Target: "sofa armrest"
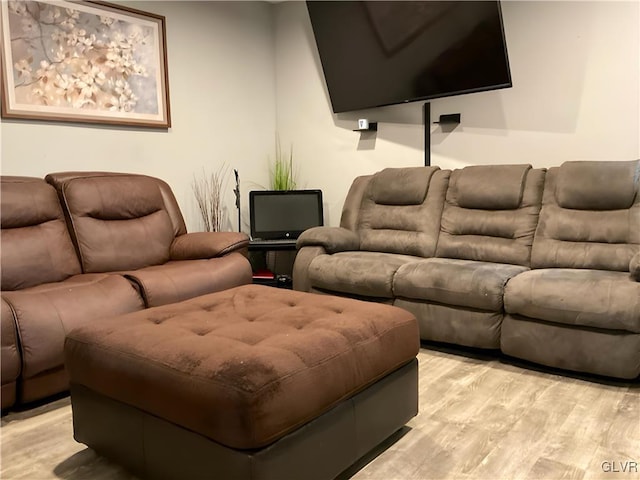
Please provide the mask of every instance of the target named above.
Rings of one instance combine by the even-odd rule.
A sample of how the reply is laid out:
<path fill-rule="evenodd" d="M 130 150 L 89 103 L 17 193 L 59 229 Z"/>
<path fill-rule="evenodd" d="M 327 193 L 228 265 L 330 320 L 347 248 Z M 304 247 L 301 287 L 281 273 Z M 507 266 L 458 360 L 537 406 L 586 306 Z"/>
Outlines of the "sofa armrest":
<path fill-rule="evenodd" d="M 249 238 L 246 234 L 237 232 L 194 232 L 181 235 L 175 238 L 170 248 L 170 260 L 185 260 L 204 259 L 222 256 L 234 251 L 240 250 L 249 246 Z"/>
<path fill-rule="evenodd" d="M 299 291 L 307 292 L 311 291 L 311 282 L 309 276 L 309 268 L 313 260 L 317 257 L 327 253 L 325 249 L 321 246 L 303 246 L 298 251 L 296 255 L 293 267 L 293 289 Z"/>
<path fill-rule="evenodd" d="M 327 252 L 331 254 L 343 251 L 348 251 L 359 250 L 360 242 L 357 233 L 342 227 L 314 227 L 303 232 L 297 240 L 297 249 L 307 246 L 322 246 Z"/>
<path fill-rule="evenodd" d="M 632 258 L 629 265 L 630 276 L 635 280 L 640 282 L 640 252 L 637 252 Z"/>

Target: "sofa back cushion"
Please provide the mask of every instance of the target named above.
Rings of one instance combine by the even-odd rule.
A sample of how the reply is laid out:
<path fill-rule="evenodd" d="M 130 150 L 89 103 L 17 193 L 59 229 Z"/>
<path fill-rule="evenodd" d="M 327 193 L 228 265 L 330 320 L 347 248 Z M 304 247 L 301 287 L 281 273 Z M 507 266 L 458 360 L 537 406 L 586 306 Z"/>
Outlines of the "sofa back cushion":
<path fill-rule="evenodd" d="M 389 168 L 375 174 L 369 179 L 363 195 L 358 222 L 358 229 L 361 250 L 403 254 L 427 257 L 434 256 L 443 202 L 450 171 L 443 171 L 436 167 L 409 167 L 407 168 Z"/>
<path fill-rule="evenodd" d="M 460 207 L 475 210 L 481 209 L 490 210 L 512 210 L 517 209 L 521 206 L 526 176 L 531 168 L 529 165 L 502 165 L 500 166 L 470 166 L 463 169 L 456 175 L 457 181 L 455 187 L 455 192 L 457 196 L 457 202 Z"/>
<path fill-rule="evenodd" d="M 49 182 L 55 185 L 65 208 L 84 273 L 92 273 L 127 270 L 162 264 L 169 260 L 170 246 L 178 230 L 165 204 L 166 195 L 161 188 L 163 181 L 143 175 L 92 172 L 84 174 L 51 174 L 46 177 Z"/>
<path fill-rule="evenodd" d="M 529 266 L 531 258 L 531 249 L 541 203 L 545 173 L 544 169 L 534 169 L 529 165 L 489 165 L 467 167 L 452 171 L 442 217 L 436 257 L 482 261 Z"/>
<path fill-rule="evenodd" d="M 367 187 L 374 175 L 363 175 L 355 178 L 350 187 L 344 202 L 340 222 L 340 227 L 357 232 L 363 197 Z"/>
<path fill-rule="evenodd" d="M 558 170 L 555 192 L 558 205 L 565 209 L 606 211 L 615 210 L 625 210 L 631 208 L 636 198 L 638 190 L 638 178 L 640 174 L 640 161 L 613 161 L 609 162 L 577 161 L 564 163 Z"/>
<path fill-rule="evenodd" d="M 2 229 L 0 253 L 1 263 L 1 290 L 17 290 L 45 283 L 61 281 L 80 272 L 80 265 L 65 222 L 64 215 L 54 188 L 40 178 L 3 176 L 1 180 L 0 195 L 0 221 Z"/>
<path fill-rule="evenodd" d="M 532 268 L 579 268 L 618 271 L 628 271 L 631 258 L 640 248 L 640 199 L 638 193 L 640 161 L 618 162 L 596 161 L 566 162 L 561 166 L 549 169 L 545 185 L 542 208 L 533 246 L 532 257 Z"/>

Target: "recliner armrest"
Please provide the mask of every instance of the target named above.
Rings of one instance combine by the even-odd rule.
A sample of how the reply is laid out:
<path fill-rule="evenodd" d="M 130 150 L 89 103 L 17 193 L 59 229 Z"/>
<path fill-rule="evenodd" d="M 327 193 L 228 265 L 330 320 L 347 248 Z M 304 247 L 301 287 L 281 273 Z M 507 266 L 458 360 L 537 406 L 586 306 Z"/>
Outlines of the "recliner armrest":
<path fill-rule="evenodd" d="M 303 232 L 298 239 L 296 246 L 299 249 L 305 246 L 322 246 L 330 254 L 336 253 L 342 251 L 350 251 L 359 250 L 360 242 L 358 234 L 345 228 L 339 227 L 314 227 Z"/>
<path fill-rule="evenodd" d="M 249 246 L 249 238 L 246 234 L 238 232 L 195 232 L 181 235 L 175 238 L 170 247 L 170 260 L 189 260 L 213 258 L 225 255 L 231 252 L 240 250 Z"/>
<path fill-rule="evenodd" d="M 637 252 L 632 258 L 629 265 L 630 276 L 635 280 L 640 282 L 640 252 Z"/>

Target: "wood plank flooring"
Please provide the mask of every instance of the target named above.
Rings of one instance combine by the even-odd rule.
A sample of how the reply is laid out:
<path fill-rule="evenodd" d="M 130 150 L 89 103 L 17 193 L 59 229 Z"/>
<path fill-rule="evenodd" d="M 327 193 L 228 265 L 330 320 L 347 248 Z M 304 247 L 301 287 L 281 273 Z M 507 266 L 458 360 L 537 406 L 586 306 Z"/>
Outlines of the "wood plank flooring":
<path fill-rule="evenodd" d="M 358 480 L 485 479 L 611 479 L 640 480 L 640 383 L 602 382 L 597 379 L 562 375 L 550 370 L 526 368 L 500 357 L 447 351 L 430 346 L 419 353 L 420 412 L 399 435 L 399 439 L 367 464 L 348 476 Z M 133 476 L 73 440 L 70 400 L 63 398 L 24 412 L 11 413 L 1 419 L 1 433 L 0 477 L 4 480 L 46 480 L 50 479 L 133 480 Z"/>

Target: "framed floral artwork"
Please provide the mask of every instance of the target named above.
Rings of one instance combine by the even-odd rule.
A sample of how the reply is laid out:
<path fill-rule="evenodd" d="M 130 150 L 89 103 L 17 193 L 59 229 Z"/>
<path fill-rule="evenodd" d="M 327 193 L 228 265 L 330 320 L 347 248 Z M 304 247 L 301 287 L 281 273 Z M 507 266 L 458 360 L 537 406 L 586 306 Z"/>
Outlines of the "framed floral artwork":
<path fill-rule="evenodd" d="M 162 16 L 97 1 L 72 2 L 54 0 L 4 1 L 0 2 L 1 70 L 1 113 L 4 118 L 35 119 L 54 121 L 81 122 L 165 128 L 171 126 L 167 66 L 165 20 Z"/>

